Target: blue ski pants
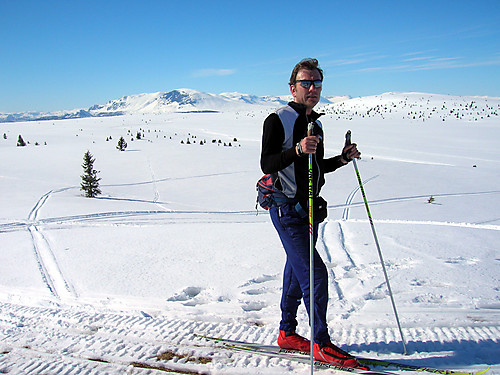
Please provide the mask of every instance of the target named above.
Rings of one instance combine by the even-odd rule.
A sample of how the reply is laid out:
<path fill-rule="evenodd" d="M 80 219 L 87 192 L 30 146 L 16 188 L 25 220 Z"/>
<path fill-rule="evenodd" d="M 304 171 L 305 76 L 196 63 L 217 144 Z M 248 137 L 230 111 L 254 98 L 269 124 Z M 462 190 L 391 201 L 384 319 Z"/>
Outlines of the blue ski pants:
<path fill-rule="evenodd" d="M 309 226 L 308 218 L 301 218 L 295 209 L 294 204 L 285 204 L 278 207 L 271 207 L 270 212 L 271 219 L 278 233 L 286 253 L 286 263 L 284 268 L 282 297 L 280 306 L 282 315 L 280 325 L 280 330 L 295 331 L 298 323 L 296 319 L 298 308 L 303 298 L 308 315 L 310 312 L 310 274 L 309 265 L 310 249 Z M 315 247 L 314 252 L 314 334 L 315 342 L 322 344 L 330 341 L 326 319 L 328 299 L 328 276 L 326 267 Z M 314 224 L 314 246 L 316 246 L 318 233 L 318 224 Z"/>

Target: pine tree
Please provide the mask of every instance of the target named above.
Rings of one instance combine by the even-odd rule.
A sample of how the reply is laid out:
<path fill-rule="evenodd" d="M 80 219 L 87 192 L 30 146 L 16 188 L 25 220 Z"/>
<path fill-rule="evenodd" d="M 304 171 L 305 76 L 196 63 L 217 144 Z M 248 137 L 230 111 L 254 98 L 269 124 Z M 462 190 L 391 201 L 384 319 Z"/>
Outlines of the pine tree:
<path fill-rule="evenodd" d="M 94 170 L 93 166 L 95 159 L 91 153 L 88 150 L 84 155 L 84 161 L 82 165 L 85 174 L 81 175 L 82 181 L 81 186 L 81 190 L 84 191 L 85 196 L 91 198 L 95 197 L 100 194 L 101 194 L 101 190 L 99 188 L 99 181 L 102 179 L 97 177 L 98 171 Z"/>
<path fill-rule="evenodd" d="M 118 142 L 118 144 L 116 148 L 121 151 L 124 151 L 127 147 L 128 146 L 124 138 L 122 137 L 121 136 Z"/>
<path fill-rule="evenodd" d="M 22 147 L 26 146 L 26 144 L 21 135 L 19 135 L 18 138 L 17 146 Z"/>

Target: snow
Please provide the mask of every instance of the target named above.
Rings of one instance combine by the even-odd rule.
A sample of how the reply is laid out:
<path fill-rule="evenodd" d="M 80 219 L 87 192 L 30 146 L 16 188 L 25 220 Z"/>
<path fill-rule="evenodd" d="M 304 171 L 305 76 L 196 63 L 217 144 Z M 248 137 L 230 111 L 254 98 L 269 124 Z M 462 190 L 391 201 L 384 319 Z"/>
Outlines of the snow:
<path fill-rule="evenodd" d="M 260 141 L 263 120 L 273 109 L 260 103 L 236 110 L 218 107 L 218 97 L 209 108 L 215 113 L 140 113 L 111 117 L 3 123 L 0 142 L 2 161 L 0 174 L 0 374 L 160 374 L 158 368 L 205 374 L 308 374 L 308 365 L 224 350 L 194 334 L 273 344 L 277 336 L 284 252 L 266 211 L 255 209 L 255 183 L 262 174 L 259 167 Z M 363 156 L 358 163 L 410 355 L 404 354 L 378 256 L 353 167 L 349 165 L 329 175 L 322 194 L 328 202 L 329 217 L 320 227 L 318 248 L 329 270 L 330 294 L 328 318 L 331 336 L 342 348 L 358 355 L 397 360 L 408 364 L 476 372 L 491 365 L 491 374 L 500 372 L 500 217 L 499 130 L 500 98 L 455 97 L 418 93 L 392 93 L 323 104 L 326 153 L 335 156 L 343 145 L 345 132 L 349 129 Z M 79 190 L 83 156 L 88 149 L 94 155 L 103 194 L 96 199 L 84 198 Z M 299 308 L 299 333 L 309 335 L 306 309 Z M 129 144 L 125 152 L 115 149 L 121 135 Z M 256 98 L 232 92 L 225 98 L 246 98 L 250 101 Z M 161 93 L 141 96 L 144 106 Z M 16 148 L 19 133 L 29 145 Z M 157 360 L 161 353 L 170 354 L 170 359 Z M 145 137 L 131 140 L 139 130 Z M 154 368 L 138 368 L 137 362 Z"/>

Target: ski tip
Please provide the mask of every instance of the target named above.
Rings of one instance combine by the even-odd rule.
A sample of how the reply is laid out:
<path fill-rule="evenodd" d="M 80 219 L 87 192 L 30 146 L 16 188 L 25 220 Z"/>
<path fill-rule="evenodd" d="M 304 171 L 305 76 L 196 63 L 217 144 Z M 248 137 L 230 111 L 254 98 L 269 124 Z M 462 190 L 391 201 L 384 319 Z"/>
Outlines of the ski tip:
<path fill-rule="evenodd" d="M 490 370 L 490 367 L 489 367 L 484 370 L 477 372 L 471 374 L 473 375 L 481 375 L 485 373 Z"/>
<path fill-rule="evenodd" d="M 209 340 L 216 341 L 223 341 L 223 339 L 217 337 L 213 337 L 205 335 L 200 334 L 198 333 L 194 333 L 194 335 L 195 337 Z"/>
<path fill-rule="evenodd" d="M 475 372 L 466 372 L 450 371 L 449 374 L 452 375 L 481 375 L 485 373 L 490 370 L 491 367 L 487 367 L 487 368 L 481 371 Z"/>

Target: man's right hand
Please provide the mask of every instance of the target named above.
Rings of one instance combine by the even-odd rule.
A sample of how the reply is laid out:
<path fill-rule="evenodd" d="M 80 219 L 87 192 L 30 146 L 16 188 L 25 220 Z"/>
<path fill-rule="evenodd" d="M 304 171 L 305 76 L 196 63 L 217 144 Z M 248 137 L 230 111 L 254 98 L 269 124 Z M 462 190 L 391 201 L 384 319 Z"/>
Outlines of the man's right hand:
<path fill-rule="evenodd" d="M 307 154 L 315 154 L 316 152 L 317 146 L 320 141 L 320 137 L 318 136 L 307 136 L 300 141 L 300 145 L 302 153 Z"/>

